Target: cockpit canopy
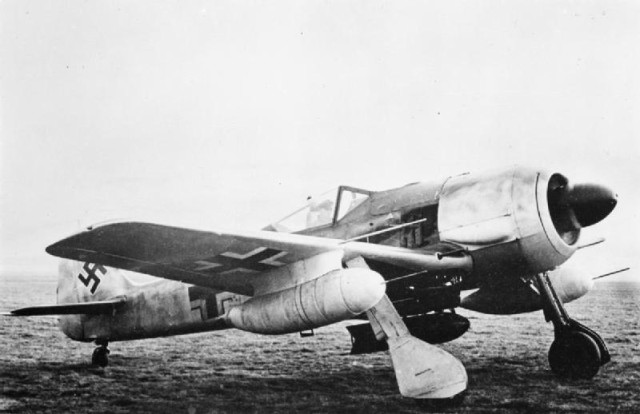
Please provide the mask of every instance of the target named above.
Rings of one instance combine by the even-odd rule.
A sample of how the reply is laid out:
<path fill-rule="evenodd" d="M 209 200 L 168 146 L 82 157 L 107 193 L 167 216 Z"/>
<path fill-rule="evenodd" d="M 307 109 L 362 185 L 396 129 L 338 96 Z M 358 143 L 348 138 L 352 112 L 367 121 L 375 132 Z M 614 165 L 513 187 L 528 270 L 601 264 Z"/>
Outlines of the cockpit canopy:
<path fill-rule="evenodd" d="M 271 224 L 268 229 L 272 230 L 290 233 L 302 231 L 308 229 L 331 225 L 335 224 L 368 198 L 373 193 L 370 191 L 348 186 L 341 186 L 313 197 L 308 197 L 306 205 L 296 210 L 282 219 Z"/>

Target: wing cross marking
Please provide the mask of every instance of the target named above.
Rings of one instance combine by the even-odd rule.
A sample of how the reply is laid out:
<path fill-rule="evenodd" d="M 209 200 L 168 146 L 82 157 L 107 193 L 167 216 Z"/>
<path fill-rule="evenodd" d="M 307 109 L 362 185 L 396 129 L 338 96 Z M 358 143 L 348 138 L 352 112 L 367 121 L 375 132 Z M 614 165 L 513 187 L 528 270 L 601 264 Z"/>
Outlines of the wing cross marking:
<path fill-rule="evenodd" d="M 283 266 L 286 264 L 278 260 L 287 254 L 287 252 L 275 249 L 263 247 L 259 247 L 246 253 L 240 253 L 228 251 L 207 259 L 195 261 L 196 267 L 193 267 L 193 271 L 224 275 L 237 272 L 246 273 L 257 273 L 267 271 L 277 267 Z"/>

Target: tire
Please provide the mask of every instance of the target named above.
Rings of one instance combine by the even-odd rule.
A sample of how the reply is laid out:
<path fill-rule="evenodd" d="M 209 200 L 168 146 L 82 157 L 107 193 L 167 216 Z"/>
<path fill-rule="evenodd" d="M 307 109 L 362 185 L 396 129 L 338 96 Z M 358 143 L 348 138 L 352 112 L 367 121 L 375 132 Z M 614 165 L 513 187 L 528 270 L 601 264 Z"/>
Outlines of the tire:
<path fill-rule="evenodd" d="M 551 346 L 548 355 L 549 366 L 555 375 L 561 378 L 568 378 L 570 373 L 569 358 L 569 350 L 566 341 L 555 339 Z"/>
<path fill-rule="evenodd" d="M 103 347 L 99 347 L 94 350 L 92 357 L 92 364 L 98 366 L 102 367 L 106 367 L 108 364 L 108 358 L 109 350 Z"/>
<path fill-rule="evenodd" d="M 573 331 L 568 334 L 558 338 L 553 342 L 549 351 L 549 363 L 552 370 L 556 375 L 562 378 L 577 379 L 592 379 L 597 373 L 601 365 L 601 354 L 597 343 L 586 333 L 579 331 Z"/>

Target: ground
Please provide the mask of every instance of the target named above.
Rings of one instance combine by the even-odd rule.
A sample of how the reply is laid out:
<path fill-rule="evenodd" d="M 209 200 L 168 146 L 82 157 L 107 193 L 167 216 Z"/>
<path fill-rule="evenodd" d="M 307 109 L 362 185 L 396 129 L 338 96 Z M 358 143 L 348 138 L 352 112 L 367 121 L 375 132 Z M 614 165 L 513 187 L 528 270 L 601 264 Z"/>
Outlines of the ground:
<path fill-rule="evenodd" d="M 462 404 L 451 408 L 421 406 L 399 395 L 388 353 L 349 356 L 350 340 L 343 323 L 317 330 L 315 337 L 303 338 L 296 334 L 280 336 L 262 336 L 232 330 L 176 337 L 110 344 L 110 365 L 105 369 L 92 367 L 90 362 L 93 345 L 69 340 L 57 328 L 57 319 L 52 317 L 0 318 L 0 412 L 31 413 L 91 412 L 95 413 L 144 412 L 199 413 L 237 412 L 474 412 L 640 412 L 640 284 L 603 281 L 587 296 L 567 306 L 571 315 L 601 333 L 610 347 L 612 359 L 592 381 L 560 381 L 548 369 L 547 352 L 553 337 L 552 325 L 546 323 L 541 312 L 515 316 L 492 316 L 462 311 L 471 321 L 471 329 L 465 336 L 442 347 L 463 361 L 469 376 L 469 387 Z M 55 279 L 0 278 L 0 310 L 55 302 Z"/>

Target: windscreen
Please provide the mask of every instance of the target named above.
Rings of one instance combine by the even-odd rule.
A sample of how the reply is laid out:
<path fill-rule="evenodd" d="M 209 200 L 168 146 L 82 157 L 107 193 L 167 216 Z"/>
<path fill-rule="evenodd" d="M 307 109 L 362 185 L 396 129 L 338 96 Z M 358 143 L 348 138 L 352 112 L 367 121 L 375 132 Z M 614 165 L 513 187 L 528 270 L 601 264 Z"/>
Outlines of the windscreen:
<path fill-rule="evenodd" d="M 335 216 L 337 221 L 344 217 L 369 197 L 370 192 L 343 186 L 328 191 L 313 197 L 308 197 L 306 205 L 302 207 L 280 220 L 270 225 L 273 229 L 280 232 L 298 232 L 306 229 L 331 225 Z M 336 216 L 336 207 L 338 211 Z"/>

